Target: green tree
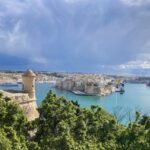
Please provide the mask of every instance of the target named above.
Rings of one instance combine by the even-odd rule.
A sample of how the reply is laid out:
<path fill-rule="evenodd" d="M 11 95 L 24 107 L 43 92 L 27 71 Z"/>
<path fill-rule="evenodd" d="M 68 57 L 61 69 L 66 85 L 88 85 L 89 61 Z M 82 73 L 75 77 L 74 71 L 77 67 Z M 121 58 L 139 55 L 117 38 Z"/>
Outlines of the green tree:
<path fill-rule="evenodd" d="M 32 147 L 32 150 L 38 150 L 39 149 L 35 146 L 36 144 L 36 143 L 32 141 L 29 134 L 29 124 L 30 124 L 27 120 L 21 107 L 20 107 L 12 101 L 11 100 L 10 98 L 4 97 L 0 92 L 0 150 L 26 150 L 31 149 L 31 145 L 32 145 L 35 143 L 34 146 L 35 149 L 33 149 L 33 145 Z"/>
<path fill-rule="evenodd" d="M 91 106 L 91 109 L 82 108 L 76 103 L 78 102 L 68 101 L 62 97 L 58 97 L 50 91 L 47 95 L 38 109 L 39 113 L 39 118 L 32 122 L 28 122 L 22 110 L 18 105 L 14 103 L 8 98 L 4 98 L 0 92 L 0 150 L 150 150 L 150 117 L 145 115 L 142 118 L 140 113 L 136 111 L 135 121 L 131 122 L 126 126 L 119 123 L 116 119 L 116 117 L 106 112 L 101 107 L 95 106 Z M 31 132 L 35 132 L 35 134 L 30 135 Z"/>
<path fill-rule="evenodd" d="M 71 149 L 74 150 L 85 150 L 105 149 L 109 148 L 113 149 L 117 148 L 117 140 L 116 136 L 120 133 L 118 132 L 123 128 L 117 124 L 117 122 L 113 116 L 107 113 L 101 108 L 96 106 L 92 106 L 92 109 L 81 108 L 75 103 L 67 100 L 62 97 L 58 97 L 50 91 L 44 100 L 43 100 L 42 104 L 38 109 L 40 115 L 39 119 L 36 120 L 37 124 L 37 131 L 35 141 L 39 143 L 41 149 L 69 150 Z"/>

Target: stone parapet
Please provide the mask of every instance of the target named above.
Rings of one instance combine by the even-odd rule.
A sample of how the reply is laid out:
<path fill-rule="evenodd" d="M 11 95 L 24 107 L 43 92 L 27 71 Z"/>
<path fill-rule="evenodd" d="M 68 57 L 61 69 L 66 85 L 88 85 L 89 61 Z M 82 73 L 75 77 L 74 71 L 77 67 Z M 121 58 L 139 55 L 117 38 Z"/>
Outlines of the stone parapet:
<path fill-rule="evenodd" d="M 31 121 L 35 119 L 39 116 L 38 112 L 36 108 L 37 108 L 36 100 L 32 99 L 30 99 L 27 93 L 22 93 L 20 92 L 19 94 L 19 91 L 15 91 L 11 92 L 12 91 L 6 91 L 0 90 L 0 92 L 2 92 L 4 97 L 8 97 L 11 98 L 12 101 L 18 104 L 22 107 L 24 112 L 27 117 L 28 120 Z"/>

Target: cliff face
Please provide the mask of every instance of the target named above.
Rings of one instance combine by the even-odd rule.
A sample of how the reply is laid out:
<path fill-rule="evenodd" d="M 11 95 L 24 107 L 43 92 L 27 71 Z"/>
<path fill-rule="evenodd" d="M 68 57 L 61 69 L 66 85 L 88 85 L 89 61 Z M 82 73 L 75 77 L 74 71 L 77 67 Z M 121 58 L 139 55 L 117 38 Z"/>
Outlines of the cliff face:
<path fill-rule="evenodd" d="M 39 115 L 37 110 L 36 109 L 37 107 L 36 100 L 30 99 L 27 93 L 21 93 L 17 91 L 4 91 L 0 90 L 0 92 L 2 92 L 4 97 L 8 97 L 12 99 L 11 100 L 18 104 L 22 107 L 24 112 L 27 117 L 28 120 L 31 121 L 38 117 Z"/>

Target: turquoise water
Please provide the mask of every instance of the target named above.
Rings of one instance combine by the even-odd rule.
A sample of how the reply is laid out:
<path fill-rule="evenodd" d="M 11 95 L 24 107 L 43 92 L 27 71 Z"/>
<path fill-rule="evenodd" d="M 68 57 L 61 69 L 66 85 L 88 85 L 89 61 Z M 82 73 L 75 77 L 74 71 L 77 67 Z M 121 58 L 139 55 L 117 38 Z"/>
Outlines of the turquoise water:
<path fill-rule="evenodd" d="M 36 87 L 36 93 L 38 101 L 38 105 L 39 105 L 45 96 L 47 92 L 51 89 L 56 95 L 65 97 L 65 98 L 69 100 L 78 101 L 81 107 L 85 107 L 88 108 L 92 105 L 97 105 L 101 106 L 111 113 L 115 111 L 118 108 L 122 108 L 125 110 L 130 110 L 137 111 L 135 110 L 141 111 L 146 114 L 149 113 L 150 115 L 150 88 L 148 87 L 144 84 L 131 84 L 127 83 L 129 84 L 125 84 L 125 93 L 121 95 L 120 93 L 114 93 L 108 96 L 98 97 L 100 96 L 82 96 L 76 95 L 72 93 L 67 91 L 63 91 L 55 88 L 48 84 L 37 84 Z"/>
<path fill-rule="evenodd" d="M 81 107 L 85 107 L 88 108 L 92 105 L 98 105 L 102 107 L 109 112 L 114 113 L 114 111 L 119 110 L 133 111 L 135 112 L 136 110 L 140 111 L 145 114 L 150 114 L 150 88 L 148 87 L 144 84 L 125 84 L 125 92 L 124 94 L 114 93 L 110 95 L 105 97 L 93 96 L 82 96 L 74 95 L 73 93 L 65 91 L 64 91 L 54 88 L 52 85 L 45 83 L 41 84 L 36 84 L 36 90 L 37 102 L 39 106 L 49 90 L 52 90 L 56 95 L 65 97 L 65 98 L 69 100 L 78 101 Z M 21 89 L 21 85 L 18 87 L 4 87 L 0 86 L 1 89 L 12 89 L 10 88 L 17 89 Z"/>

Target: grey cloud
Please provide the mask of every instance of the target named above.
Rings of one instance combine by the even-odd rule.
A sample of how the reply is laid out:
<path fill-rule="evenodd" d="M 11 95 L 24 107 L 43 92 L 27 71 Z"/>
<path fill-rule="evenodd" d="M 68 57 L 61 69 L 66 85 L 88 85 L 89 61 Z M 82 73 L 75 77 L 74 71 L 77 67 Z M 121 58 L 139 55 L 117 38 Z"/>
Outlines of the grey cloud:
<path fill-rule="evenodd" d="M 150 54 L 149 49 L 149 45 L 145 46 L 150 40 L 150 21 L 149 19 L 150 15 L 149 6 L 128 7 L 123 3 L 119 0 L 111 1 L 113 0 L 98 0 L 92 1 L 88 0 L 72 2 L 71 4 L 64 0 L 50 0 L 52 1 L 44 0 L 31 1 L 27 0 L 22 3 L 18 0 L 14 0 L 14 3 L 3 1 L 1 2 L 0 13 L 3 17 L 0 20 L 0 33 L 2 33 L 0 44 L 1 46 L 0 51 L 6 50 L 8 53 L 13 50 L 13 55 L 23 57 L 28 59 L 29 55 L 23 55 L 28 53 L 35 64 L 39 63 L 41 60 L 41 65 L 45 64 L 47 69 L 53 68 L 55 70 L 75 70 L 82 71 L 80 70 L 99 71 L 104 70 L 102 66 L 112 67 L 109 66 L 118 66 L 124 64 L 128 64 L 128 62 L 137 60 L 146 53 Z M 13 47 L 9 47 L 1 40 L 4 39 L 6 43 L 9 42 L 9 37 L 6 35 L 10 32 L 13 37 L 14 29 L 18 22 L 20 22 L 20 27 L 17 33 L 19 37 L 15 39 L 15 43 Z M 18 9 L 17 11 L 8 9 L 5 5 L 8 5 Z"/>

